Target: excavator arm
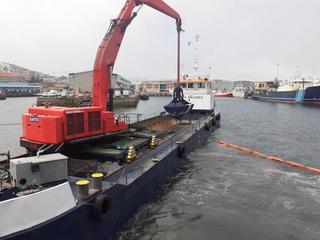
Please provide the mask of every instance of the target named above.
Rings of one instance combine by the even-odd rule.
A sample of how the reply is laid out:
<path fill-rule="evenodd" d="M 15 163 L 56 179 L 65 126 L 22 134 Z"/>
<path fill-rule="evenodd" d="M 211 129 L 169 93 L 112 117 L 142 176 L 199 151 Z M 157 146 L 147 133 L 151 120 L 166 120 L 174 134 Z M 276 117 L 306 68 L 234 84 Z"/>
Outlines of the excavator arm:
<path fill-rule="evenodd" d="M 149 6 L 175 19 L 176 21 L 178 36 L 178 46 L 180 41 L 181 21 L 180 15 L 173 9 L 171 7 L 161 0 L 127 0 L 118 17 L 112 20 L 109 28 L 105 36 L 98 49 L 94 65 L 93 80 L 93 95 L 92 106 L 99 106 L 106 110 L 108 96 L 113 93 L 110 91 L 111 87 L 112 71 L 127 27 L 136 16 L 137 14 L 134 10 L 136 7 L 144 4 Z M 178 79 L 179 81 L 179 68 L 180 63 L 179 59 L 180 51 L 178 47 Z"/>
<path fill-rule="evenodd" d="M 129 127 L 124 121 L 115 119 L 113 111 L 106 111 L 107 101 L 108 95 L 112 96 L 109 92 L 111 82 L 112 72 L 120 46 L 126 30 L 128 26 L 137 14 L 134 10 L 136 7 L 145 4 L 162 12 L 175 19 L 177 24 L 178 38 L 178 43 L 181 29 L 181 19 L 179 14 L 161 0 L 127 0 L 117 19 L 112 20 L 108 31 L 98 49 L 94 66 L 93 80 L 94 80 L 92 106 L 76 108 L 58 107 L 30 107 L 27 113 L 23 115 L 23 136 L 20 140 L 22 146 L 28 149 L 29 153 L 34 154 L 37 150 L 39 154 L 45 151 L 57 151 L 65 144 L 78 142 L 89 141 L 93 138 L 99 138 L 108 134 L 122 131 Z M 174 104 L 169 106 L 171 112 L 177 115 L 186 107 L 182 100 L 180 92 L 175 91 Z"/>

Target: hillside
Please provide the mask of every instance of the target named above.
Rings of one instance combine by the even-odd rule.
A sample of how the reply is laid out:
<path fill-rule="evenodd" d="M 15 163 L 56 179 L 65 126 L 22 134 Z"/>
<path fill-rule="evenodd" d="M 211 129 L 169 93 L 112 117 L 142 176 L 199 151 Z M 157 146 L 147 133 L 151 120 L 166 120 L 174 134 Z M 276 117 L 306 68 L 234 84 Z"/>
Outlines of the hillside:
<path fill-rule="evenodd" d="M 13 64 L 4 62 L 0 62 L 0 81 L 5 81 L 9 82 L 12 81 L 29 82 L 33 80 L 35 81 L 44 78 L 50 77 L 50 75 L 42 73 L 42 72 L 35 71 Z"/>

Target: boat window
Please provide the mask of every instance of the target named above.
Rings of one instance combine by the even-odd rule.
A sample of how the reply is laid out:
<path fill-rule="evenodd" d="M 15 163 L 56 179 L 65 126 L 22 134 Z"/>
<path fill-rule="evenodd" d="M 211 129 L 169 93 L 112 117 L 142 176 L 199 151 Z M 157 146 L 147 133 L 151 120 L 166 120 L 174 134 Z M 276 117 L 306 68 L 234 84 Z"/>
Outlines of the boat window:
<path fill-rule="evenodd" d="M 194 83 L 188 83 L 188 88 L 194 88 Z"/>
<path fill-rule="evenodd" d="M 184 82 L 182 85 L 182 88 L 186 88 L 187 86 L 186 82 L 185 84 Z"/>
<path fill-rule="evenodd" d="M 201 88 L 206 88 L 207 87 L 207 83 L 198 83 L 198 87 Z"/>

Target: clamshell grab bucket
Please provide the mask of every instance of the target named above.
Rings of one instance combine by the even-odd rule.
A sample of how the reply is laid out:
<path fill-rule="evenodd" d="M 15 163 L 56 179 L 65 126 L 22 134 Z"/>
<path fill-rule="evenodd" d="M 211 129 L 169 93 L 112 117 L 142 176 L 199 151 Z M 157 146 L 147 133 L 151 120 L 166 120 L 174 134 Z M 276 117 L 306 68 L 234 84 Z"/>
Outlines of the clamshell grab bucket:
<path fill-rule="evenodd" d="M 189 102 L 185 100 L 184 101 L 183 90 L 181 87 L 177 87 L 174 89 L 173 96 L 173 100 L 168 104 L 164 106 L 165 111 L 171 115 L 177 117 L 186 114 L 192 109 L 193 106 L 194 105 Z"/>

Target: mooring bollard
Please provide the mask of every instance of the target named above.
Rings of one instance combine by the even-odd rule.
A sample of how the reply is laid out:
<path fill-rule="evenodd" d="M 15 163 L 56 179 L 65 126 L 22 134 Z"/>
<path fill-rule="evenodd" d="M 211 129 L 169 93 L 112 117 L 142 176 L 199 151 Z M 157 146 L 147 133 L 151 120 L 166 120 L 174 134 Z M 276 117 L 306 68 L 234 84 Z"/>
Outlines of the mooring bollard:
<path fill-rule="evenodd" d="M 93 173 L 91 176 L 93 181 L 92 184 L 93 189 L 95 190 L 102 191 L 102 184 L 103 174 L 101 173 Z"/>
<path fill-rule="evenodd" d="M 76 182 L 77 188 L 77 200 L 79 201 L 83 201 L 87 199 L 89 195 L 89 182 L 90 184 L 89 180 L 85 179 L 81 179 L 83 180 L 79 180 Z"/>

